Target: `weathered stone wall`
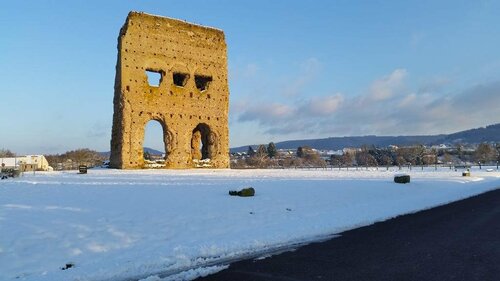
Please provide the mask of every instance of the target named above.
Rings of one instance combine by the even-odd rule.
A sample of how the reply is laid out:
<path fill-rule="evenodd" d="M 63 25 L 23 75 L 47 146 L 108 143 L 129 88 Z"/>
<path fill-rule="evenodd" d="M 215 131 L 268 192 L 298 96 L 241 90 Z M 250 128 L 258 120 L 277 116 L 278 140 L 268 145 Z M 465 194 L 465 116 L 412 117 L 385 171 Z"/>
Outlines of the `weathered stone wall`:
<path fill-rule="evenodd" d="M 118 38 L 118 57 L 116 69 L 113 124 L 110 163 L 112 167 L 126 169 L 140 168 L 144 167 L 143 150 L 144 134 L 146 123 L 151 120 L 157 121 L 163 126 L 167 168 L 190 168 L 194 166 L 193 159 L 209 158 L 213 168 L 229 168 L 228 116 L 229 92 L 228 88 L 226 47 L 224 33 L 220 30 L 192 24 L 178 20 L 134 12 L 130 12 Z M 160 73 L 161 79 L 158 86 L 151 86 L 148 82 L 147 71 Z"/>

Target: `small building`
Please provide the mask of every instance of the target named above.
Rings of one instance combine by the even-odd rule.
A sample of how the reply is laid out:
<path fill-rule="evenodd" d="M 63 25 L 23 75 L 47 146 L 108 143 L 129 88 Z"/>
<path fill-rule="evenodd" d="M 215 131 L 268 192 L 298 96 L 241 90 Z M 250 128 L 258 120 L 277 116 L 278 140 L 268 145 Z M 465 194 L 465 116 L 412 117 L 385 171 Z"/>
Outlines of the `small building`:
<path fill-rule="evenodd" d="M 45 157 L 42 155 L 28 155 L 26 156 L 12 157 L 4 158 L 0 158 L 0 166 L 3 168 L 17 168 L 23 171 L 52 171 L 53 169 L 49 164 Z"/>

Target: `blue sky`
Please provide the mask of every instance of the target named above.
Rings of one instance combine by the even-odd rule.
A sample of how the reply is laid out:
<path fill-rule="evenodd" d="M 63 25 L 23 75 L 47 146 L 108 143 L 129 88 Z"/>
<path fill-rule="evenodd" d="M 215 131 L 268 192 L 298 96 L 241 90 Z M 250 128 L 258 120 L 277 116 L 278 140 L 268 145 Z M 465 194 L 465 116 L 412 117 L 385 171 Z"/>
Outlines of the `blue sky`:
<path fill-rule="evenodd" d="M 38 1 L 4 1 L 0 10 L 0 128 L 0 148 L 7 148 L 19 153 L 56 153 L 83 147 L 104 151 L 108 151 L 111 132 L 112 106 L 118 32 L 130 10 L 142 11 L 223 29 L 227 39 L 230 95 L 230 144 L 234 146 L 284 140 L 335 136 L 423 134 L 447 133 L 500 122 L 500 1 L 488 1 L 225 1 Z M 147 127 L 146 145 L 157 148 L 162 147 L 159 126 L 151 122 Z"/>

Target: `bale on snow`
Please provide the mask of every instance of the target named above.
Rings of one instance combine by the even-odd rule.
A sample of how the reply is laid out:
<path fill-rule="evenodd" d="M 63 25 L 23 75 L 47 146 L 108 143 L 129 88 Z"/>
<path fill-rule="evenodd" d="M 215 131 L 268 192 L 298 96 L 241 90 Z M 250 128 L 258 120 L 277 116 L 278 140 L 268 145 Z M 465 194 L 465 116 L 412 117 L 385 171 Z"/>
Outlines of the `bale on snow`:
<path fill-rule="evenodd" d="M 229 195 L 234 196 L 246 197 L 250 197 L 255 195 L 255 191 L 254 188 L 250 187 L 246 188 L 243 188 L 243 189 L 239 191 L 235 191 L 233 190 L 229 191 Z"/>
<path fill-rule="evenodd" d="M 395 175 L 394 178 L 394 182 L 397 183 L 403 184 L 410 183 L 410 175 L 404 174 L 398 174 L 400 175 Z"/>

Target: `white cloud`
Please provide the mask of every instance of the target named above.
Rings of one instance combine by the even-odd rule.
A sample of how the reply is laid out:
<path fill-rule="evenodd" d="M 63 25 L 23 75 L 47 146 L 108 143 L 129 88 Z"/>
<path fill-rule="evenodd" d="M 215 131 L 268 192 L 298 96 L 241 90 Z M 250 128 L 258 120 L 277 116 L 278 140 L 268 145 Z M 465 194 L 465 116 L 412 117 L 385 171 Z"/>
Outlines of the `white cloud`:
<path fill-rule="evenodd" d="M 306 102 L 306 104 L 299 109 L 299 112 L 305 113 L 308 116 L 327 116 L 332 114 L 337 111 L 337 110 L 342 103 L 344 99 L 342 95 L 338 93 L 338 94 L 333 95 L 325 97 L 315 97 Z"/>
<path fill-rule="evenodd" d="M 492 82 L 474 86 L 457 93 L 444 94 L 446 88 L 451 82 L 445 78 L 423 82 L 413 90 L 409 90 L 405 82 L 408 75 L 407 71 L 403 69 L 397 69 L 388 75 L 373 81 L 365 94 L 351 98 L 337 93 L 332 95 L 285 102 L 268 104 L 264 102 L 245 109 L 237 120 L 241 122 L 248 121 L 257 123 L 264 133 L 275 135 L 301 134 L 305 137 L 359 135 L 437 134 L 451 132 L 500 122 L 500 81 Z"/>
<path fill-rule="evenodd" d="M 295 112 L 295 109 L 289 106 L 284 104 L 274 103 L 268 104 L 257 104 L 252 106 L 248 108 L 239 116 L 238 121 L 244 122 L 245 121 L 257 121 L 262 124 L 274 124 L 278 121 L 284 120 L 293 116 Z"/>
<path fill-rule="evenodd" d="M 385 100 L 394 96 L 402 87 L 404 83 L 404 80 L 407 75 L 407 71 L 404 69 L 396 69 L 389 75 L 377 80 L 373 82 L 370 88 L 370 98 L 377 101 L 381 100 Z"/>
<path fill-rule="evenodd" d="M 414 93 L 410 93 L 412 94 L 409 94 L 400 100 L 398 104 L 398 107 L 403 108 L 409 106 L 410 106 L 416 101 L 417 97 L 418 96 Z"/>

